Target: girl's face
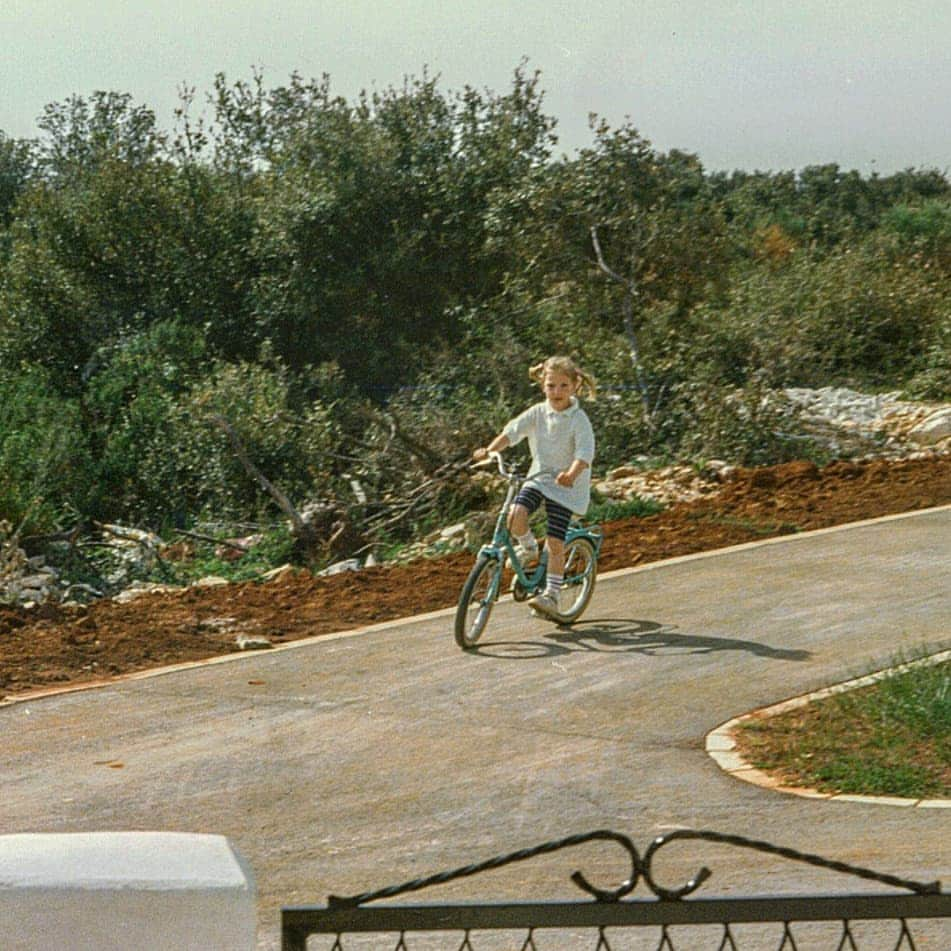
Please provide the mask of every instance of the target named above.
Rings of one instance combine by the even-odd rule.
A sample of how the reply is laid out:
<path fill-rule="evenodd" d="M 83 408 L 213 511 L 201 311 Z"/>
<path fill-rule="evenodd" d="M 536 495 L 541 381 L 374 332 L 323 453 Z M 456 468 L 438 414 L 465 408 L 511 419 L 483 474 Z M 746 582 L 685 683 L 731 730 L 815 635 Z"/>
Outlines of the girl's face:
<path fill-rule="evenodd" d="M 572 377 L 562 372 L 550 370 L 545 372 L 542 382 L 542 388 L 549 405 L 556 411 L 563 411 L 571 406 L 571 398 L 575 395 L 577 388 L 577 381 Z"/>

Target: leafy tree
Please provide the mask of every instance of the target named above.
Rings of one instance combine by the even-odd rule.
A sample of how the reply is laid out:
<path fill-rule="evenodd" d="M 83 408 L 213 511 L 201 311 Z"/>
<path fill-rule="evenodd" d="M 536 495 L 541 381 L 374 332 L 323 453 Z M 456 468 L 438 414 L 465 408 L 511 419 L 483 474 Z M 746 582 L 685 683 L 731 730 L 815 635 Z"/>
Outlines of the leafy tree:
<path fill-rule="evenodd" d="M 20 196 L 24 192 L 36 173 L 35 144 L 27 140 L 12 139 L 0 132 L 0 231 L 7 229 L 13 221 L 16 203 Z"/>
<path fill-rule="evenodd" d="M 2 270 L 9 255 L 11 243 L 9 229 L 16 217 L 16 206 L 21 196 L 27 189 L 36 171 L 36 164 L 33 143 L 23 140 L 10 139 L 0 132 L 0 280 L 2 280 Z"/>
<path fill-rule="evenodd" d="M 95 369 L 101 346 L 126 338 L 157 321 L 175 318 L 208 330 L 209 341 L 223 354 L 230 357 L 256 352 L 246 299 L 254 268 L 249 259 L 250 235 L 255 221 L 250 203 L 240 200 L 208 170 L 198 167 L 179 168 L 161 154 L 165 141 L 155 130 L 151 113 L 132 106 L 127 98 L 97 94 L 91 105 L 76 98 L 61 107 L 49 107 L 43 123 L 50 136 L 39 151 L 43 177 L 20 201 L 16 220 L 10 231 L 10 254 L 0 295 L 0 350 L 10 360 L 25 360 L 49 367 L 62 391 L 78 393 Z"/>
<path fill-rule="evenodd" d="M 261 135 L 269 167 L 264 175 L 259 254 L 263 270 L 255 290 L 261 331 L 293 367 L 333 360 L 368 392 L 382 393 L 412 375 L 429 346 L 458 339 L 457 308 L 496 292 L 506 269 L 506 254 L 485 252 L 485 217 L 497 191 L 517 187 L 524 173 L 546 157 L 552 122 L 541 113 L 536 80 L 518 72 L 509 95 L 490 98 L 470 89 L 453 98 L 439 92 L 435 80 L 425 77 L 371 96 L 363 95 L 354 107 L 330 93 L 328 84 L 295 84 L 271 93 L 266 104 L 267 132 Z M 261 124 L 247 119 L 243 124 L 257 130 Z"/>
<path fill-rule="evenodd" d="M 136 520 L 158 503 L 142 476 L 142 461 L 152 444 L 165 438 L 167 418 L 176 400 L 183 396 L 203 373 L 207 358 L 207 346 L 201 331 L 176 320 L 158 322 L 127 337 L 111 341 L 97 348 L 94 360 L 96 368 L 86 383 L 82 399 L 85 431 L 97 461 L 95 493 L 90 502 L 91 512 L 100 518 Z"/>
<path fill-rule="evenodd" d="M 88 99 L 74 94 L 63 102 L 48 104 L 37 123 L 45 135 L 39 142 L 39 162 L 45 176 L 54 183 L 64 185 L 76 180 L 87 180 L 104 162 L 115 161 L 134 166 L 148 165 L 163 153 L 167 140 L 156 124 L 154 112 L 146 106 L 136 105 L 130 94 L 111 91 L 96 91 Z"/>
<path fill-rule="evenodd" d="M 808 385 L 899 386 L 903 375 L 919 367 L 922 355 L 930 346 L 947 311 L 946 294 L 914 261 L 897 262 L 882 252 L 878 242 L 873 239 L 826 256 L 799 254 L 783 269 L 755 268 L 735 283 L 729 304 L 722 308 L 703 307 L 703 318 L 712 332 L 696 339 L 697 352 L 715 360 L 718 347 L 722 349 L 718 364 L 724 368 L 732 354 L 745 379 L 759 369 L 772 385 Z"/>

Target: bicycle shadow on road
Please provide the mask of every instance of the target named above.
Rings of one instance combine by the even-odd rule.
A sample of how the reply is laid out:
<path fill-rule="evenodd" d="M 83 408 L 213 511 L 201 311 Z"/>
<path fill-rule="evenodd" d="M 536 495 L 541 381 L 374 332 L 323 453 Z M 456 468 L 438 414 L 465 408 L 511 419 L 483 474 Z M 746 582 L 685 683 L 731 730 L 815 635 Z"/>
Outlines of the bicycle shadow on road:
<path fill-rule="evenodd" d="M 725 651 L 740 651 L 771 659 L 801 662 L 809 659 L 813 652 L 802 649 L 777 648 L 761 642 L 731 637 L 717 637 L 679 632 L 672 626 L 649 620 L 606 618 L 586 620 L 570 627 L 555 627 L 540 640 L 486 642 L 473 648 L 472 653 L 499 659 L 522 660 L 541 659 L 583 652 L 659 654 L 682 653 L 701 654 Z"/>

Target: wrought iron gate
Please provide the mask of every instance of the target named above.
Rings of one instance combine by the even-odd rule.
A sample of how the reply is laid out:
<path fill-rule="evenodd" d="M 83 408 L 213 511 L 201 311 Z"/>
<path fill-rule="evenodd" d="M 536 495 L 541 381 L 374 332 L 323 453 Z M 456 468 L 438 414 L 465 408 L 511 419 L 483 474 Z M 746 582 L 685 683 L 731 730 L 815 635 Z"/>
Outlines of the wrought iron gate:
<path fill-rule="evenodd" d="M 350 936 L 378 935 L 373 947 L 409 951 L 421 946 L 412 936 L 427 935 L 427 949 L 438 932 L 446 938 L 439 948 L 477 951 L 481 934 L 507 933 L 503 947 L 519 951 L 543 951 L 543 934 L 549 930 L 572 934 L 568 943 L 557 946 L 612 951 L 632 929 L 650 932 L 649 947 L 662 951 L 709 949 L 713 951 L 772 948 L 782 951 L 805 951 L 796 938 L 804 923 L 827 922 L 834 928 L 820 946 L 841 951 L 861 951 L 865 922 L 893 922 L 887 946 L 895 951 L 951 951 L 951 893 L 942 892 L 940 882 L 925 883 L 903 879 L 757 840 L 705 830 L 679 830 L 654 838 L 642 857 L 628 837 L 609 830 L 598 830 L 539 845 L 447 872 L 348 897 L 330 896 L 326 906 L 301 906 L 282 909 L 282 951 L 307 951 L 309 936 L 326 935 L 332 951 L 346 951 Z M 694 892 L 712 873 L 705 867 L 679 889 L 662 888 L 655 880 L 650 866 L 659 848 L 673 841 L 694 839 L 751 849 L 883 884 L 901 891 L 872 894 L 831 894 L 682 900 Z M 595 888 L 580 871 L 570 879 L 595 900 L 569 902 L 523 902 L 478 904 L 366 905 L 599 839 L 622 845 L 631 860 L 631 876 L 615 890 Z M 624 900 L 642 879 L 654 898 Z M 743 925 L 771 926 L 757 934 L 750 945 L 741 934 Z M 922 926 L 927 929 L 920 950 L 915 939 Z M 876 948 L 884 947 L 880 929 L 876 934 Z M 359 948 L 370 947 L 361 938 Z"/>

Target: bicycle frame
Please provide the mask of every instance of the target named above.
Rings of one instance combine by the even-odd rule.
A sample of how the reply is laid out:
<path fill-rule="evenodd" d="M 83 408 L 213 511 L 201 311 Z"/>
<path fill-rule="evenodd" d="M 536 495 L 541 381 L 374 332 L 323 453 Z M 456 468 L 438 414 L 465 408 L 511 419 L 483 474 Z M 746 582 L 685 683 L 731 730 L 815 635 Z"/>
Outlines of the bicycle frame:
<path fill-rule="evenodd" d="M 480 548 L 479 555 L 503 562 L 507 559 L 511 565 L 518 581 L 528 593 L 543 586 L 547 572 L 548 551 L 547 546 L 542 549 L 538 563 L 531 572 L 527 572 L 516 554 L 513 539 L 508 526 L 509 512 L 522 482 L 522 477 L 516 470 L 506 468 L 500 453 L 492 452 L 489 457 L 496 461 L 499 473 L 508 483 L 506 496 L 495 522 L 492 541 Z M 566 544 L 579 537 L 587 538 L 594 547 L 596 556 L 600 553 L 603 537 L 598 526 L 591 526 L 572 522 L 569 526 L 565 540 Z M 501 571 L 494 580 L 488 595 L 493 600 L 497 599 L 501 582 Z M 569 585 L 574 579 L 570 575 L 563 581 Z"/>

